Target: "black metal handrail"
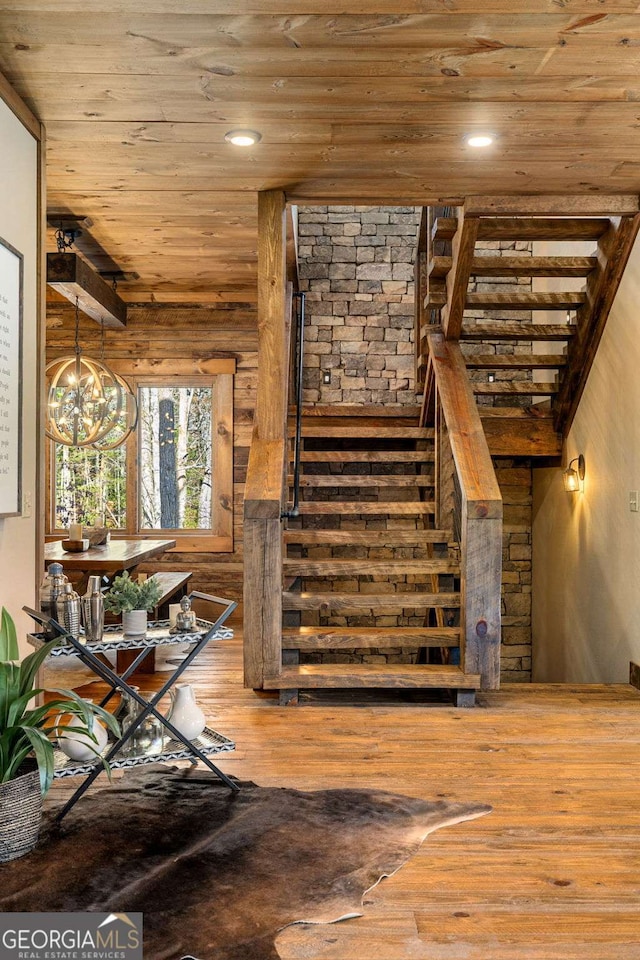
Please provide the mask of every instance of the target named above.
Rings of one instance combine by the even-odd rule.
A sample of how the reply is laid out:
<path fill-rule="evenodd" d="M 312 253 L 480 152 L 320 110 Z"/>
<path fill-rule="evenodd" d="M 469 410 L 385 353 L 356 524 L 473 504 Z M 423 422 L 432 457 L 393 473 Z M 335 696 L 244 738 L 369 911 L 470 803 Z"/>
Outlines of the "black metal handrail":
<path fill-rule="evenodd" d="M 306 294 L 302 292 L 295 292 L 294 297 L 298 300 L 296 339 L 296 359 L 295 363 L 296 381 L 296 420 L 294 442 L 293 491 L 293 502 L 292 507 L 282 513 L 282 518 L 291 518 L 299 516 L 300 474 L 300 463 L 302 416 L 303 390 L 304 342 L 305 308 L 305 300 Z"/>

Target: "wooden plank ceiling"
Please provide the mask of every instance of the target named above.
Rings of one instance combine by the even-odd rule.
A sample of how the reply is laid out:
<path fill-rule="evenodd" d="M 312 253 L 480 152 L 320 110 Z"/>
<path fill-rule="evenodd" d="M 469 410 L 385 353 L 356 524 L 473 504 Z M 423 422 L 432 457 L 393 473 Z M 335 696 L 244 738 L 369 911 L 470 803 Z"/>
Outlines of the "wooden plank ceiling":
<path fill-rule="evenodd" d="M 256 190 L 281 187 L 298 202 L 424 203 L 455 202 L 469 195 L 639 193 L 640 183 L 640 23 L 637 0 L 375 0 L 212 0 L 113 0 L 0 0 L 0 69 L 47 127 L 49 209 L 92 218 L 94 237 L 121 268 L 140 275 L 119 290 L 127 300 L 198 301 L 253 298 L 256 272 Z M 262 133 L 261 144 L 245 150 L 224 143 L 224 133 L 235 127 L 252 127 Z M 464 134 L 487 129 L 497 137 L 494 147 L 479 153 L 463 143 Z"/>

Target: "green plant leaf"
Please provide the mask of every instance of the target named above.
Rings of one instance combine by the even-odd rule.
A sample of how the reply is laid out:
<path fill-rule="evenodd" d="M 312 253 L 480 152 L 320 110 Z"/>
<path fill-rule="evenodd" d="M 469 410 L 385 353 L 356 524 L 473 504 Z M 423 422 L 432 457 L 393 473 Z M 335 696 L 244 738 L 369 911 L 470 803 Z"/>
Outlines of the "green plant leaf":
<path fill-rule="evenodd" d="M 19 651 L 15 624 L 12 618 L 3 605 L 2 610 L 0 624 L 0 661 L 12 661 L 19 659 Z"/>
<path fill-rule="evenodd" d="M 33 688 L 37 673 L 50 651 L 60 642 L 56 639 L 46 643 L 36 651 L 28 656 L 21 662 L 20 667 L 21 676 L 20 683 L 20 695 L 26 694 Z"/>
<path fill-rule="evenodd" d="M 11 661 L 0 662 L 0 734 L 9 724 L 9 713 L 11 705 L 20 695 L 20 669 L 19 665 Z"/>
<path fill-rule="evenodd" d="M 47 737 L 41 730 L 22 725 L 20 728 L 30 743 L 36 758 L 40 779 L 40 784 L 42 795 L 45 796 L 49 789 L 53 780 L 54 770 L 54 753 L 53 746 Z"/>

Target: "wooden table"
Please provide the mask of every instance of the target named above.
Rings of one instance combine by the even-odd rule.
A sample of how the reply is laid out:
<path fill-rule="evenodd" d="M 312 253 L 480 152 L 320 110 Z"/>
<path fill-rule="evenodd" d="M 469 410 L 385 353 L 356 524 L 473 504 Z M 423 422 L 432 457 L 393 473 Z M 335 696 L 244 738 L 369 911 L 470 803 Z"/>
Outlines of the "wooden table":
<path fill-rule="evenodd" d="M 139 540 L 117 539 L 99 547 L 93 547 L 81 552 L 68 552 L 63 549 L 60 541 L 53 541 L 45 544 L 44 558 L 46 567 L 53 562 L 61 562 L 66 574 L 74 572 L 80 575 L 78 579 L 73 578 L 75 588 L 81 595 L 85 592 L 90 574 L 97 574 L 112 577 L 126 570 L 132 572 L 141 563 L 158 556 L 176 545 L 176 540 Z M 123 653 L 118 653 L 118 668 L 124 670 L 135 657 L 133 653 L 128 657 Z M 155 652 L 144 661 L 144 669 L 153 672 L 155 668 Z M 107 614 L 107 620 L 114 619 L 113 615 Z"/>
<path fill-rule="evenodd" d="M 46 567 L 53 562 L 61 562 L 66 571 L 112 575 L 132 568 L 143 562 L 153 558 L 176 546 L 176 540 L 142 540 L 116 539 L 101 547 L 91 547 L 87 550 L 77 553 L 64 551 L 60 541 L 53 541 L 45 544 L 44 558 Z"/>

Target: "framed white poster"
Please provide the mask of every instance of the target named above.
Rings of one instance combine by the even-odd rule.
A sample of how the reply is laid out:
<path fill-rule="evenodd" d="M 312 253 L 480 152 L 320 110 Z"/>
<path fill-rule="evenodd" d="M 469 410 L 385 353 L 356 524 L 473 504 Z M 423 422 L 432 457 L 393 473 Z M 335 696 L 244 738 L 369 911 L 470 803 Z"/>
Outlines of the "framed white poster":
<path fill-rule="evenodd" d="M 22 393 L 22 338 L 23 316 L 23 255 L 0 237 L 0 516 L 16 516 L 21 514 Z"/>

